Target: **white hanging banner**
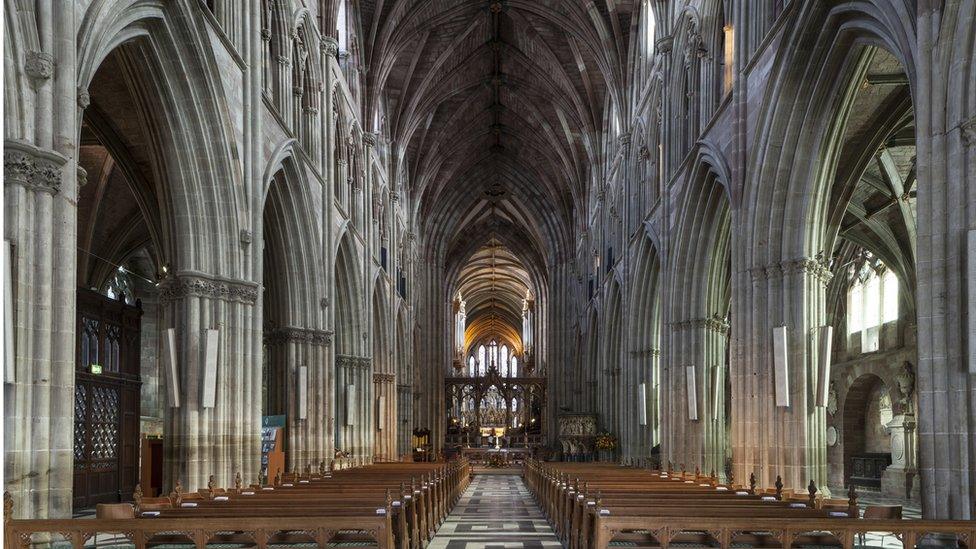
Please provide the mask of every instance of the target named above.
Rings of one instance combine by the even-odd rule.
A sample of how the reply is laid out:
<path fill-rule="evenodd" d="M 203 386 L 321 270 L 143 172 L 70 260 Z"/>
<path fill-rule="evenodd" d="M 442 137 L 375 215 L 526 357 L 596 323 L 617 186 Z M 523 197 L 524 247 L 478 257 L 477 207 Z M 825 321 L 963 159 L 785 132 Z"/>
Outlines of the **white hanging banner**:
<path fill-rule="evenodd" d="M 779 326 L 773 328 L 773 335 L 775 398 L 776 406 L 781 407 L 790 407 L 788 357 L 787 353 L 788 333 L 788 326 Z"/>

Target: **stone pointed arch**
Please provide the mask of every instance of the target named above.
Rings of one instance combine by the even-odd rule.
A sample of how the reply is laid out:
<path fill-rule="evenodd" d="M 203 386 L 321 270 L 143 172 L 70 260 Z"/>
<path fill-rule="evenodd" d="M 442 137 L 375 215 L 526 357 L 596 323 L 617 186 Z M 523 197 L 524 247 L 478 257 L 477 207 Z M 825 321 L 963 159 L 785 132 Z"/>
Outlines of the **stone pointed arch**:
<path fill-rule="evenodd" d="M 265 172 L 261 232 L 259 242 L 263 243 L 264 268 L 263 272 L 262 313 L 267 391 L 266 415 L 282 414 L 288 416 L 287 443 L 288 469 L 303 470 L 308 466 L 315 468 L 331 459 L 331 441 L 325 432 L 328 422 L 332 333 L 328 330 L 321 302 L 326 293 L 324 285 L 328 275 L 322 255 L 320 228 L 317 218 L 318 186 L 310 181 L 294 148 L 295 140 L 287 140 L 275 150 Z M 303 389 L 306 396 L 304 403 L 299 396 Z"/>
<path fill-rule="evenodd" d="M 156 131 L 160 180 L 167 182 L 162 191 L 161 209 L 170 222 L 163 243 L 175 268 L 234 276 L 225 266 L 240 264 L 239 232 L 245 225 L 245 204 L 242 189 L 243 172 L 234 152 L 237 144 L 231 135 L 232 122 L 226 119 L 225 90 L 221 84 L 218 65 L 209 48 L 201 45 L 204 21 L 193 14 L 202 6 L 175 2 L 161 3 L 150 0 L 97 0 L 87 9 L 78 33 L 78 88 L 81 95 L 87 94 L 89 84 L 104 60 L 120 47 L 146 67 L 149 80 L 142 85 L 155 89 L 154 100 L 159 103 L 147 107 L 157 113 L 159 127 Z M 176 234 L 193 236 L 176 245 Z"/>

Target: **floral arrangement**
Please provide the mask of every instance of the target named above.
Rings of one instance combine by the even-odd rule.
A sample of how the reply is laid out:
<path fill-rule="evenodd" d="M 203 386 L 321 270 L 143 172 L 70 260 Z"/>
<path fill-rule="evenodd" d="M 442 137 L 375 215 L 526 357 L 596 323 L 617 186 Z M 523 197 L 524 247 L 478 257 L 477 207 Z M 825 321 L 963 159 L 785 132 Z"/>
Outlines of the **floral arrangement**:
<path fill-rule="evenodd" d="M 595 442 L 595 448 L 598 450 L 606 450 L 611 451 L 615 449 L 617 444 L 617 439 L 610 432 L 605 432 L 597 435 Z"/>
<path fill-rule="evenodd" d="M 491 468 L 502 468 L 507 466 L 505 460 L 501 454 L 493 453 L 488 455 L 487 466 Z"/>

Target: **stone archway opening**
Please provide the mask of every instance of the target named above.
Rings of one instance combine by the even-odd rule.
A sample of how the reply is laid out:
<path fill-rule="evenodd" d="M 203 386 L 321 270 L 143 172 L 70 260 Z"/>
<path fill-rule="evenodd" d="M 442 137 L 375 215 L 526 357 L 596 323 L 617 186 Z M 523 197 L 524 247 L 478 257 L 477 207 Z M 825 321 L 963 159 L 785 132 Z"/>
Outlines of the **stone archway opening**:
<path fill-rule="evenodd" d="M 848 392 L 845 400 L 843 414 L 843 429 L 844 481 L 846 486 L 853 484 L 859 488 L 868 488 L 880 491 L 884 470 L 891 465 L 891 438 L 888 425 L 893 418 L 891 392 L 883 380 L 874 374 L 864 374 L 855 380 Z"/>

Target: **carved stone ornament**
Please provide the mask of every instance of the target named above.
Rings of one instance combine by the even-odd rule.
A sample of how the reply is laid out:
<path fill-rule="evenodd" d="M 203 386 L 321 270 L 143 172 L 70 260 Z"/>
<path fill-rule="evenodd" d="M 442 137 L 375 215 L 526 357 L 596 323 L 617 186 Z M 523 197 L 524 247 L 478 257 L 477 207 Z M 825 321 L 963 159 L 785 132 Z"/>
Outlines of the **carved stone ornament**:
<path fill-rule="evenodd" d="M 837 402 L 838 398 L 836 387 L 834 382 L 831 382 L 829 386 L 828 392 L 828 396 L 826 409 L 829 414 L 833 415 L 837 412 L 838 406 Z"/>
<path fill-rule="evenodd" d="M 29 143 L 13 140 L 6 140 L 4 144 L 4 175 L 5 185 L 20 185 L 33 190 L 48 192 L 55 194 L 59 192 L 61 187 L 62 169 L 66 161 L 64 157 L 53 151 L 42 150 Z"/>
<path fill-rule="evenodd" d="M 326 36 L 321 39 L 320 45 L 320 49 L 323 54 L 327 56 L 333 57 L 337 57 L 339 52 L 339 48 L 338 41 L 334 38 L 330 36 Z"/>
<path fill-rule="evenodd" d="M 30 51 L 26 53 L 25 64 L 25 72 L 32 78 L 38 80 L 45 80 L 49 79 L 53 76 L 54 66 L 54 59 L 52 55 L 46 52 Z"/>
<path fill-rule="evenodd" d="M 364 145 L 368 147 L 375 147 L 377 140 L 377 134 L 373 132 L 364 132 L 362 137 Z"/>
<path fill-rule="evenodd" d="M 961 125 L 960 127 L 962 140 L 965 144 L 971 147 L 976 146 L 976 116 Z"/>
<path fill-rule="evenodd" d="M 374 383 L 394 383 L 396 380 L 396 375 L 389 373 L 373 373 L 373 379 Z"/>
<path fill-rule="evenodd" d="M 184 272 L 163 280 L 160 284 L 160 299 L 164 304 L 182 300 L 187 297 L 198 297 L 250 304 L 256 303 L 260 288 L 258 284 L 254 282 L 219 278 L 201 273 L 191 272 Z"/>
<path fill-rule="evenodd" d="M 343 367 L 350 369 L 368 369 L 371 365 L 371 359 L 368 357 L 360 357 L 348 355 L 337 354 L 335 360 L 336 366 Z"/>
<path fill-rule="evenodd" d="M 913 367 L 910 362 L 905 361 L 902 369 L 896 377 L 896 381 L 899 391 L 898 402 L 901 406 L 903 412 L 911 407 L 912 398 L 915 392 L 915 383 L 916 378 Z"/>
<path fill-rule="evenodd" d="M 87 108 L 90 104 L 90 96 L 89 92 L 86 88 L 79 86 L 77 89 L 77 103 L 80 108 L 83 109 Z"/>
<path fill-rule="evenodd" d="M 306 343 L 317 346 L 328 346 L 332 344 L 333 332 L 328 330 L 320 330 L 296 327 L 284 327 L 264 333 L 265 342 L 272 344 L 279 344 L 291 342 L 302 343 Z"/>

